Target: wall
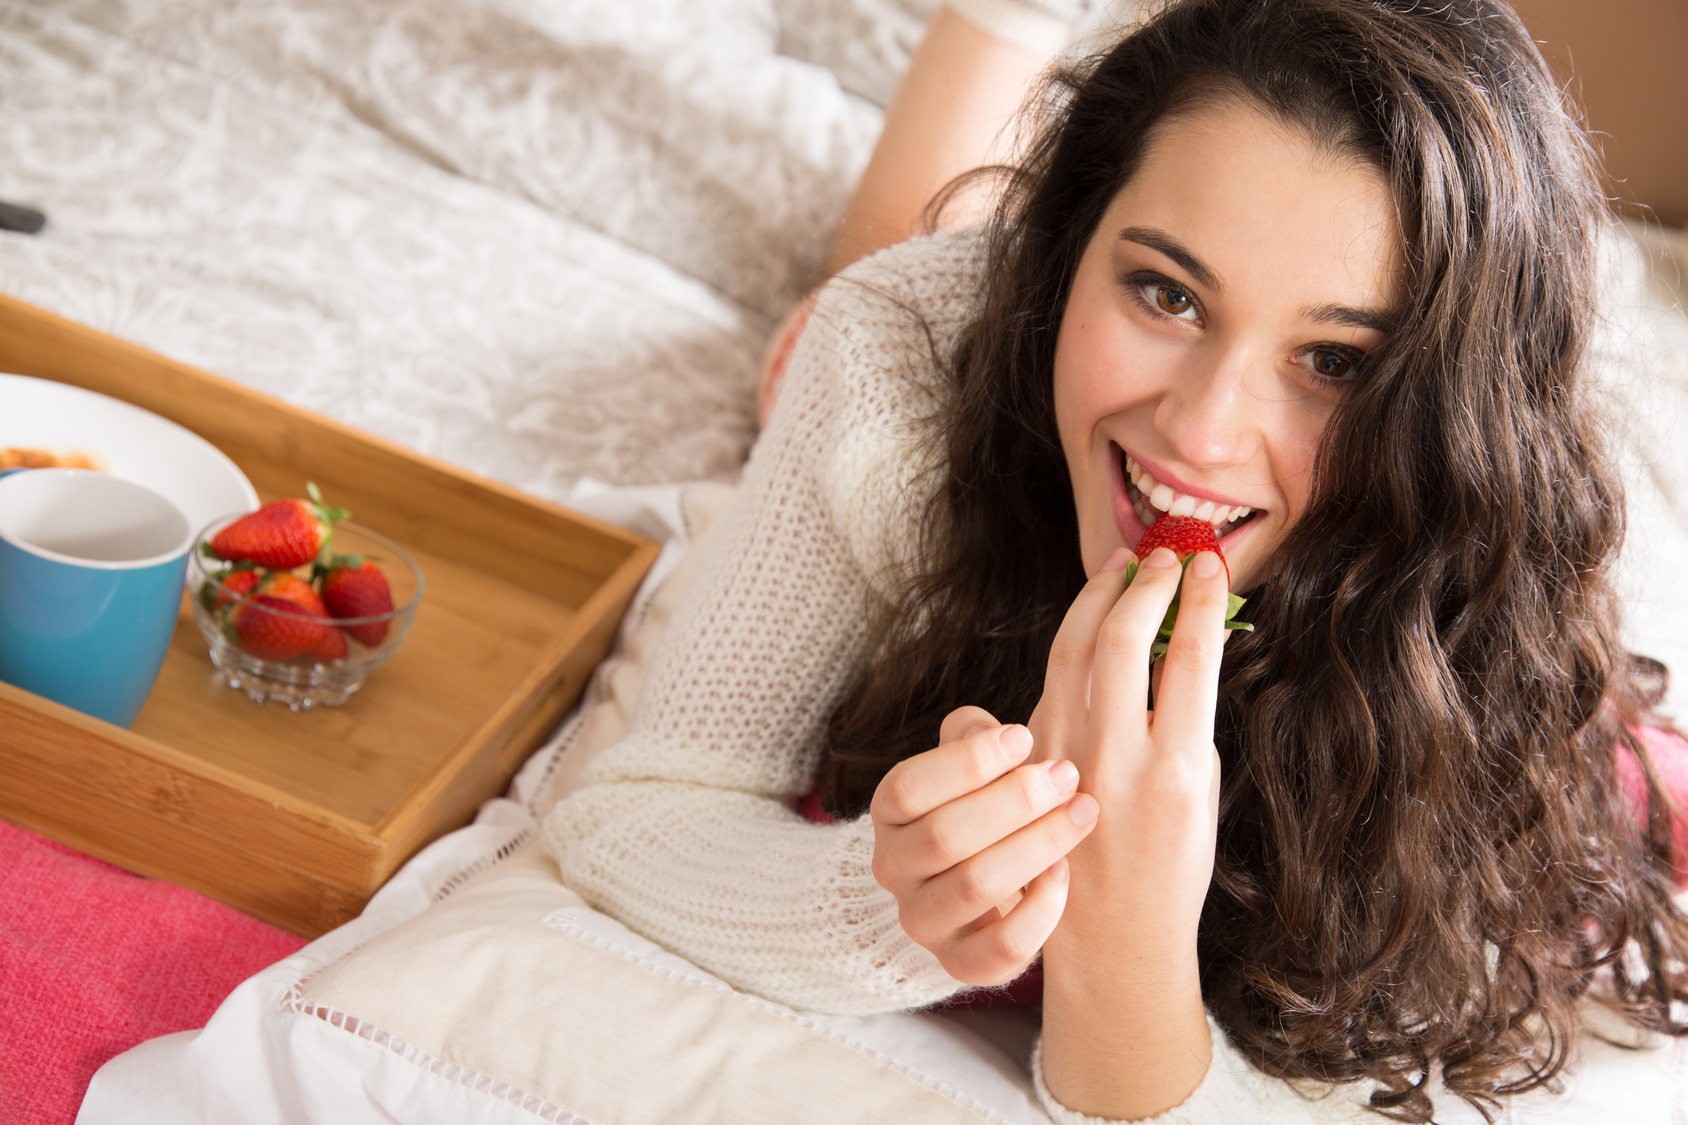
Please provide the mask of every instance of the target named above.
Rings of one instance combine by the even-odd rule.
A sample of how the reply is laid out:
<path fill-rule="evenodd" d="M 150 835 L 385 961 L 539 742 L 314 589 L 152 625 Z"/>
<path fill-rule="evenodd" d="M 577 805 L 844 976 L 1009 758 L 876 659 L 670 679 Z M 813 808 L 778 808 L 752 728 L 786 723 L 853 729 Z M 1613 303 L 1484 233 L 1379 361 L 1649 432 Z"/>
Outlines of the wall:
<path fill-rule="evenodd" d="M 1688 0 L 1512 0 L 1561 78 L 1569 78 L 1586 114 L 1586 123 L 1595 131 L 1612 181 L 1611 190 L 1633 211 L 1645 205 L 1671 226 L 1688 226 Z"/>

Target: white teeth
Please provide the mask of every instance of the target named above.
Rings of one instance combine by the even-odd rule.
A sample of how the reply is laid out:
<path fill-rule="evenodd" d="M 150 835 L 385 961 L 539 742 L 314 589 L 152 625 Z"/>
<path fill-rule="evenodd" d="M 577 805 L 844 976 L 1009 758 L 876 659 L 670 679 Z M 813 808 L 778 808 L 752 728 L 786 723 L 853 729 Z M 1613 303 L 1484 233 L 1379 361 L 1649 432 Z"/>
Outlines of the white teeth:
<path fill-rule="evenodd" d="M 1190 516 L 1211 523 L 1217 528 L 1248 515 L 1253 510 L 1245 506 L 1230 507 L 1177 492 L 1169 486 L 1158 482 L 1150 473 L 1128 456 L 1125 460 L 1127 474 L 1131 482 L 1146 498 L 1151 506 L 1172 516 Z"/>

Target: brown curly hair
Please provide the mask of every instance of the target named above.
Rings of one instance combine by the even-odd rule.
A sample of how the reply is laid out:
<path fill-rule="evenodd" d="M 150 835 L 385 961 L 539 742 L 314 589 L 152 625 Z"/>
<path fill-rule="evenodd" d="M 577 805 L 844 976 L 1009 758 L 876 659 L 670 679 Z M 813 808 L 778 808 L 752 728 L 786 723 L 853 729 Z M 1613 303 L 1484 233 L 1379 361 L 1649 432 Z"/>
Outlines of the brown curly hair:
<path fill-rule="evenodd" d="M 1198 935 L 1204 1001 L 1252 1062 L 1274 1076 L 1374 1082 L 1373 1109 L 1404 1121 L 1431 1120 L 1430 1077 L 1489 1116 L 1502 1097 L 1552 1082 L 1581 1030 L 1577 1004 L 1595 999 L 1639 1027 L 1685 1034 L 1670 1005 L 1687 999 L 1688 919 L 1673 905 L 1669 807 L 1635 728 L 1658 697 L 1658 666 L 1624 653 L 1607 572 L 1623 538 L 1621 489 L 1605 458 L 1580 371 L 1593 308 L 1593 243 L 1606 214 L 1590 150 L 1527 32 L 1511 10 L 1487 0 L 1188 0 L 1170 6 L 1110 51 L 1054 78 L 1046 101 L 1050 121 L 1009 181 L 992 240 L 978 316 L 945 364 L 956 390 L 941 419 L 950 454 L 925 527 L 927 570 L 885 626 L 882 645 L 832 717 L 827 763 L 834 810 L 859 813 L 893 763 L 930 747 L 944 713 L 969 702 L 1023 723 L 1038 700 L 1051 638 L 1084 579 L 1072 493 L 1055 426 L 1051 372 L 1056 334 L 1077 261 L 1108 205 L 1134 172 L 1156 124 L 1215 98 L 1240 97 L 1381 170 L 1394 188 L 1408 266 L 1394 328 L 1326 425 L 1313 500 L 1248 602 L 1256 632 L 1234 638 L 1225 658 L 1217 718 L 1222 784 L 1217 860 Z M 1613 759 L 1623 745 L 1643 763 L 1652 805 L 1644 825 L 1629 815 Z"/>

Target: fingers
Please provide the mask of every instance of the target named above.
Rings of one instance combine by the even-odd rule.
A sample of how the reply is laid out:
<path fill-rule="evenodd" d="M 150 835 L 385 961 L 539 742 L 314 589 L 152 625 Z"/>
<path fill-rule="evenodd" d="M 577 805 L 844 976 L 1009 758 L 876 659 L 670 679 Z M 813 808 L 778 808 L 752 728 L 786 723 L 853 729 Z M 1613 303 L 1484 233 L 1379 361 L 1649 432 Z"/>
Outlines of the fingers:
<path fill-rule="evenodd" d="M 963 706 L 949 713 L 940 726 L 939 745 L 960 740 L 985 727 L 992 727 L 1000 725 L 991 713 L 978 706 Z"/>
<path fill-rule="evenodd" d="M 1180 609 L 1164 661 L 1165 667 L 1158 693 L 1154 725 L 1157 742 L 1170 738 L 1166 744 L 1205 748 L 1211 746 L 1220 667 L 1225 641 L 1224 625 L 1228 595 L 1227 578 L 1223 565 L 1213 552 L 1204 552 L 1194 557 L 1186 570 L 1180 595 Z"/>
<path fill-rule="evenodd" d="M 984 787 L 942 805 L 909 825 L 876 827 L 876 834 L 889 860 L 882 884 L 895 894 L 912 888 L 980 853 L 1068 801 L 1078 787 L 1078 769 L 1068 760 L 1053 760 L 1020 767 Z M 1055 852 L 1041 866 L 1046 866 L 1061 852 Z M 1011 885 L 1018 888 L 1030 876 Z"/>
<path fill-rule="evenodd" d="M 980 708 L 964 708 L 952 713 L 942 726 L 947 733 L 959 728 L 968 731 L 963 737 L 944 741 L 939 747 L 900 762 L 889 771 L 876 788 L 869 810 L 876 825 L 897 826 L 910 824 L 940 806 L 983 787 L 1021 763 L 1032 749 L 1032 734 L 1022 725 L 996 726 L 978 722 L 968 723 L 966 718 L 991 717 Z M 955 719 L 962 711 L 975 713 L 960 720 Z"/>
<path fill-rule="evenodd" d="M 1166 611 L 1179 587 L 1180 567 L 1174 552 L 1159 546 L 1144 559 L 1129 590 L 1114 604 L 1095 632 L 1095 665 L 1092 672 L 1091 715 L 1100 719 L 1103 729 L 1121 732 L 1130 724 L 1145 724 L 1150 672 L 1150 650 Z"/>
<path fill-rule="evenodd" d="M 907 896 L 902 915 L 904 928 L 913 939 L 930 949 L 949 939 L 1037 878 L 1040 873 L 1065 856 L 1094 829 L 1099 807 L 1094 797 L 1081 793 L 996 843 L 940 872 Z"/>
<path fill-rule="evenodd" d="M 1037 955 L 1057 924 L 1064 910 L 1069 886 L 1068 862 L 1062 858 L 1040 873 L 1026 886 L 1024 896 L 1005 917 L 971 932 L 951 943 L 942 960 L 946 970 L 954 978 L 969 984 L 987 986 L 1006 984 L 1018 977 Z"/>
<path fill-rule="evenodd" d="M 1067 612 L 1052 644 L 1048 663 L 1043 700 L 1056 700 L 1061 708 L 1071 708 L 1075 714 L 1088 705 L 1093 658 L 1098 630 L 1126 588 L 1126 568 L 1135 558 L 1121 547 L 1110 557 L 1084 587 Z"/>

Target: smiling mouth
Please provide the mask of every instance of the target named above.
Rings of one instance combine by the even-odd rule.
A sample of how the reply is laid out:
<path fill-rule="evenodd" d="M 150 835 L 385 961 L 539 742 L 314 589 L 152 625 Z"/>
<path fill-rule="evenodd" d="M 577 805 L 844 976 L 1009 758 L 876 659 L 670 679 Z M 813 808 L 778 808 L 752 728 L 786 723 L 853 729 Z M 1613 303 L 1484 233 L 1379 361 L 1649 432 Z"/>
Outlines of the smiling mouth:
<path fill-rule="evenodd" d="M 1162 515 L 1185 516 L 1203 520 L 1212 524 L 1218 537 L 1223 538 L 1263 512 L 1246 506 L 1232 506 L 1182 493 L 1157 480 L 1122 450 L 1120 454 L 1127 496 L 1135 513 L 1145 526 L 1150 526 Z"/>

